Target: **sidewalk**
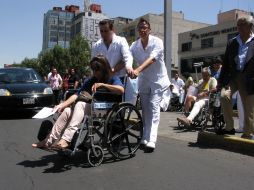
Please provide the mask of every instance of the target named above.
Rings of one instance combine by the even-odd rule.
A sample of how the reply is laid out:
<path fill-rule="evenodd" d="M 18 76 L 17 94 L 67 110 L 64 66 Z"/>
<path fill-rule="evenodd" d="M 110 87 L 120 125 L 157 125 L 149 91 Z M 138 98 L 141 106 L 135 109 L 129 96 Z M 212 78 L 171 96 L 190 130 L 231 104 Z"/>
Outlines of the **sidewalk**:
<path fill-rule="evenodd" d="M 237 133 L 234 135 L 224 135 L 226 136 L 217 135 L 212 132 L 201 132 L 199 128 L 194 129 L 182 128 L 178 127 L 177 117 L 181 117 L 181 113 L 177 112 L 161 112 L 161 117 L 159 129 L 158 136 L 162 136 L 164 137 L 171 138 L 191 143 L 195 143 L 199 146 L 207 146 L 213 148 L 218 148 L 250 155 L 254 155 L 254 140 L 243 139 L 241 137 L 240 139 L 241 133 Z M 239 118 L 235 117 L 235 128 L 238 128 L 238 119 Z"/>

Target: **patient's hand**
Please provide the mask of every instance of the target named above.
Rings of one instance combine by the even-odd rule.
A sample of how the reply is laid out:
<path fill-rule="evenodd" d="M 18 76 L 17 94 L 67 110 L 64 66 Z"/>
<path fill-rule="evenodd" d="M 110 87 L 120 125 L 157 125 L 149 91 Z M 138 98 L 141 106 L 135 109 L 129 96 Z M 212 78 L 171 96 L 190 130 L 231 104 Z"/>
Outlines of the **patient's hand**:
<path fill-rule="evenodd" d="M 56 105 L 53 110 L 53 112 L 62 112 L 63 108 L 63 104 L 61 103 L 57 105 Z"/>

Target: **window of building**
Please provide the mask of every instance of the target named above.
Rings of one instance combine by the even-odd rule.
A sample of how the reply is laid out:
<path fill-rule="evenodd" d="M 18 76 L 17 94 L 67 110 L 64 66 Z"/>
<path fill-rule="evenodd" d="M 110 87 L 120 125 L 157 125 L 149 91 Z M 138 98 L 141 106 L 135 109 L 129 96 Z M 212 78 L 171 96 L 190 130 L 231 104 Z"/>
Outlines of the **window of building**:
<path fill-rule="evenodd" d="M 50 30 L 58 30 L 58 29 L 57 25 L 50 25 Z"/>
<path fill-rule="evenodd" d="M 56 37 L 57 35 L 57 31 L 50 31 L 50 36 Z"/>
<path fill-rule="evenodd" d="M 61 19 L 59 19 L 58 24 L 60 25 L 64 25 L 65 23 L 65 21 Z"/>
<path fill-rule="evenodd" d="M 50 36 L 50 42 L 57 42 L 57 37 L 52 36 L 51 38 Z"/>
<path fill-rule="evenodd" d="M 201 47 L 202 49 L 207 48 L 213 47 L 213 38 L 209 38 L 205 39 L 202 39 L 201 42 Z"/>
<path fill-rule="evenodd" d="M 76 34 L 80 33 L 81 31 L 81 22 L 80 22 L 76 24 Z"/>
<path fill-rule="evenodd" d="M 192 42 L 186 42 L 188 43 L 183 43 L 182 46 L 182 52 L 189 51 L 191 50 L 192 46 Z"/>

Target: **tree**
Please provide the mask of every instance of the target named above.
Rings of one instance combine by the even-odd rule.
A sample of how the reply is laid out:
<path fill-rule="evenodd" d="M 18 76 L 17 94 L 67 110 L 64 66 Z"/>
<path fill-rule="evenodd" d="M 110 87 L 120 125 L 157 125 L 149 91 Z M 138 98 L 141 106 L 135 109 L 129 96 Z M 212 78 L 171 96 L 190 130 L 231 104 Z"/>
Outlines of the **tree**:
<path fill-rule="evenodd" d="M 47 73 L 49 73 L 52 67 L 54 67 L 59 71 L 57 72 L 62 73 L 66 70 L 65 69 L 69 68 L 69 66 L 70 58 L 68 49 L 65 49 L 57 45 L 52 49 L 48 50 L 44 52 L 39 55 L 40 65 L 40 69 L 43 75 L 47 75 Z"/>
<path fill-rule="evenodd" d="M 87 73 L 91 70 L 89 68 L 90 56 L 90 47 L 88 43 L 81 35 L 77 35 L 70 43 L 70 47 L 66 49 L 65 49 L 58 45 L 55 45 L 53 48 L 40 53 L 37 59 L 36 58 L 30 59 L 26 58 L 20 63 L 22 64 L 18 66 L 29 67 L 34 68 L 40 75 L 45 76 L 49 73 L 52 67 L 56 68 L 60 74 L 64 73 L 66 69 L 68 69 L 73 68 L 77 70 L 79 75 L 89 74 Z"/>
<path fill-rule="evenodd" d="M 90 70 L 89 63 L 91 58 L 90 57 L 90 47 L 88 43 L 81 35 L 77 35 L 70 43 L 69 53 L 71 62 L 70 63 L 70 67 L 75 68 L 81 76 L 88 73 Z"/>
<path fill-rule="evenodd" d="M 36 58 L 28 59 L 30 58 L 25 58 L 21 63 L 21 67 L 35 68 L 33 69 L 38 70 L 39 66 L 38 59 Z"/>

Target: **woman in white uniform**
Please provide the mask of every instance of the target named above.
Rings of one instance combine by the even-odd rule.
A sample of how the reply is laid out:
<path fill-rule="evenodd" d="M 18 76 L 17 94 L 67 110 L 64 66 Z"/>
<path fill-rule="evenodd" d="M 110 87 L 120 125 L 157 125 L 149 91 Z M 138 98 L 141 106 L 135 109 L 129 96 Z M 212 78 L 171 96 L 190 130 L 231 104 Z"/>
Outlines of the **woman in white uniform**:
<path fill-rule="evenodd" d="M 144 128 L 144 132 L 142 142 L 145 146 L 145 152 L 154 152 L 155 146 L 157 139 L 157 134 L 160 118 L 160 103 L 162 99 L 163 92 L 167 89 L 170 84 L 168 77 L 166 68 L 164 60 L 164 49 L 162 40 L 157 37 L 151 35 L 150 32 L 151 31 L 149 22 L 142 18 L 138 22 L 137 28 L 139 33 L 140 38 L 133 43 L 130 48 L 132 53 L 133 57 L 137 63 L 137 68 L 135 68 L 134 73 L 132 77 L 139 77 L 138 84 L 141 101 L 143 124 Z"/>

